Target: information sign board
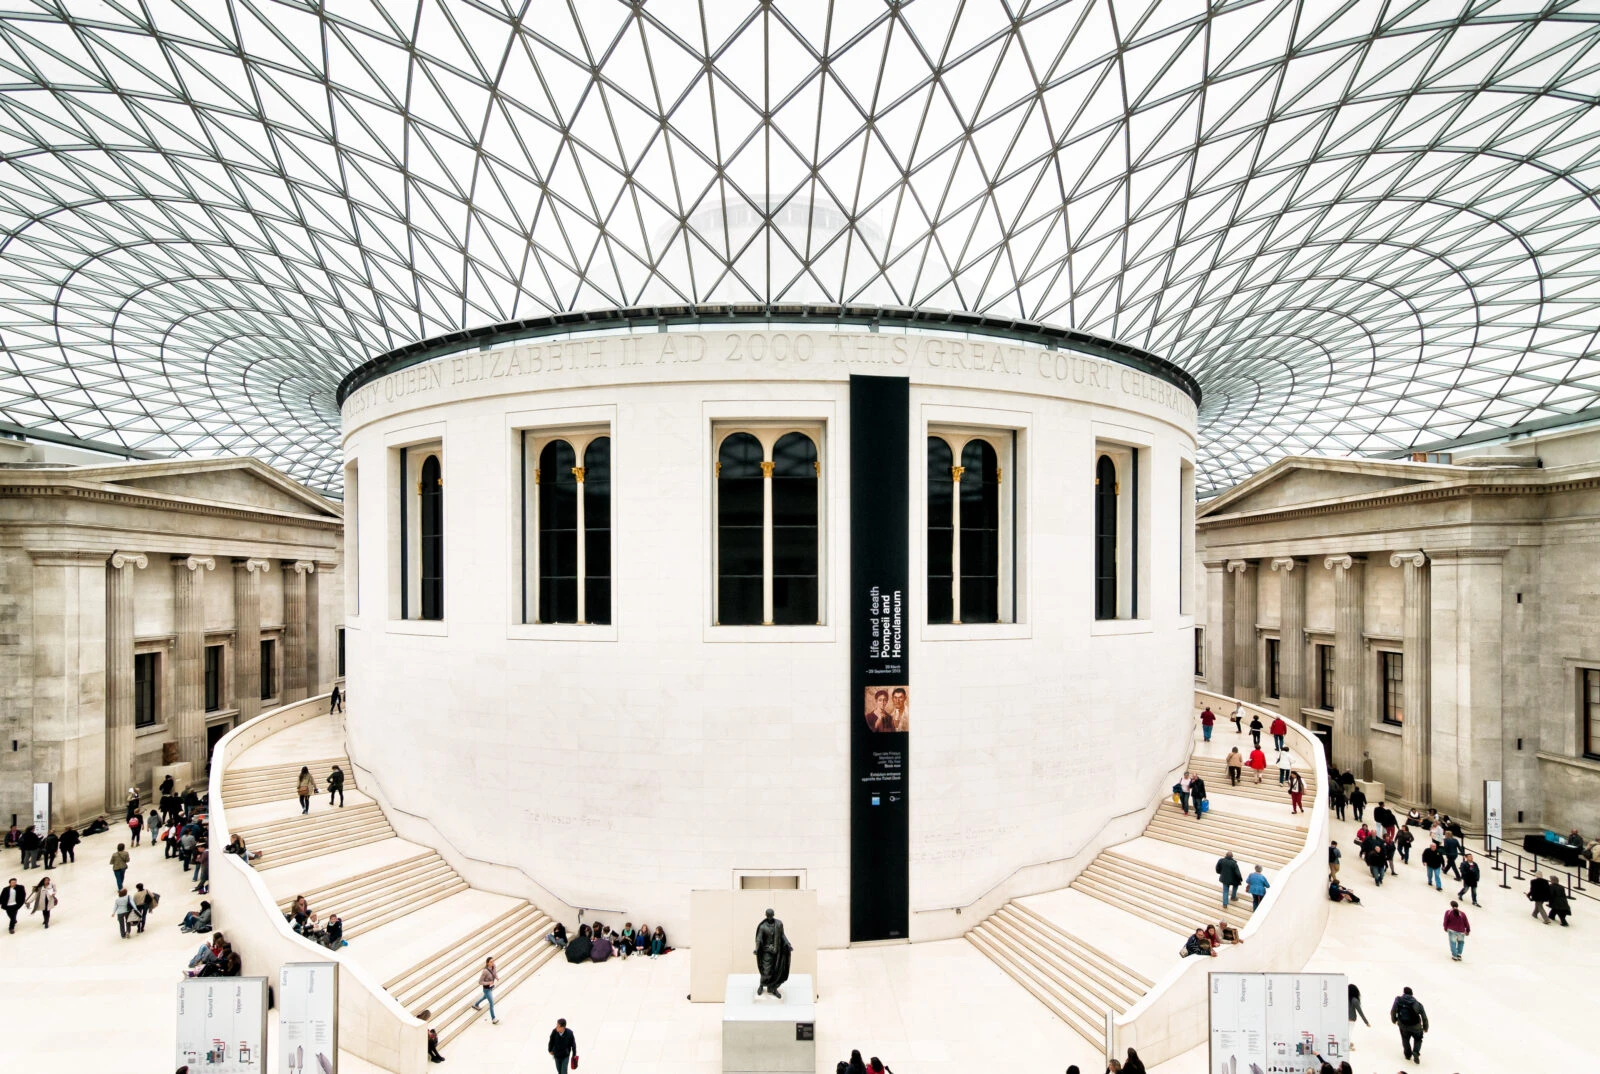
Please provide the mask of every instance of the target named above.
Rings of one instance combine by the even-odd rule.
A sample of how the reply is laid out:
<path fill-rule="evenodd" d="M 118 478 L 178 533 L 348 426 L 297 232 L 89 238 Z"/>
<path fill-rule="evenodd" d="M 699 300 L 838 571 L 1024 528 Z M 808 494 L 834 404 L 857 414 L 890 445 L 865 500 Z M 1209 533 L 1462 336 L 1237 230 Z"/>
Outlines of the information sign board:
<path fill-rule="evenodd" d="M 1348 1054 L 1347 981 L 1344 975 L 1305 973 L 1215 973 L 1210 973 L 1210 1057 L 1208 1069 L 1213 1074 L 1302 1074 L 1320 1055 L 1336 1064 Z"/>
<path fill-rule="evenodd" d="M 185 978 L 178 983 L 176 1065 L 211 1074 L 261 1074 L 265 1071 L 267 979 L 260 977 Z"/>
<path fill-rule="evenodd" d="M 338 1004 L 338 964 L 332 961 L 302 963 L 288 963 L 281 966 L 278 992 L 279 1032 L 275 1068 L 278 1074 L 336 1074 L 338 1066 L 337 1022 Z"/>

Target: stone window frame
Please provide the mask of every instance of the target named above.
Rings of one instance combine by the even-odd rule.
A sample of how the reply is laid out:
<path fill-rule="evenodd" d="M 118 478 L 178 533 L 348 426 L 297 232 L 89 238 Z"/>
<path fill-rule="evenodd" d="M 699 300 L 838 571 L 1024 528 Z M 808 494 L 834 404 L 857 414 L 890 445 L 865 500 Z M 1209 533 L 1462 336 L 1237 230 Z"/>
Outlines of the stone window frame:
<path fill-rule="evenodd" d="M 168 710 L 167 688 L 169 676 L 170 641 L 164 640 L 135 641 L 133 657 L 134 723 L 136 737 L 166 731 Z M 153 657 L 154 679 L 152 686 L 152 717 L 150 721 L 142 724 L 138 722 L 138 662 L 140 657 Z"/>
<path fill-rule="evenodd" d="M 1317 689 L 1317 704 L 1310 707 L 1319 711 L 1330 712 L 1335 709 L 1337 701 L 1337 669 L 1338 655 L 1335 642 L 1331 637 L 1326 641 L 1311 639 L 1308 633 L 1308 639 L 1312 647 L 1313 665 L 1315 669 Z"/>
<path fill-rule="evenodd" d="M 1197 624 L 1193 627 L 1194 635 L 1194 676 L 1197 681 L 1206 681 L 1206 626 Z"/>
<path fill-rule="evenodd" d="M 1272 633 L 1262 633 L 1260 641 L 1261 692 L 1263 697 L 1281 701 L 1281 691 L 1282 681 L 1281 670 L 1283 641 L 1280 635 Z"/>
<path fill-rule="evenodd" d="M 592 627 L 604 631 L 616 622 L 616 501 L 617 437 L 612 421 L 606 420 L 568 424 L 525 426 L 513 430 L 517 434 L 518 484 L 518 523 L 514 541 L 516 549 L 516 576 L 520 582 L 515 621 L 516 625 L 562 628 L 589 633 Z M 605 622 L 597 623 L 587 619 L 585 571 L 580 566 L 577 578 L 577 597 L 581 611 L 578 620 L 546 622 L 539 618 L 541 587 L 539 548 L 540 533 L 539 490 L 546 476 L 540 473 L 540 457 L 546 447 L 557 441 L 566 442 L 575 454 L 575 474 L 586 470 L 588 448 L 601 438 L 609 441 L 610 488 L 607 509 L 611 546 L 609 570 L 610 596 Z M 585 530 L 581 521 L 576 540 L 580 551 L 585 547 Z M 580 502 L 584 494 L 584 479 L 578 476 Z"/>
<path fill-rule="evenodd" d="M 1377 725 L 1384 729 L 1396 731 L 1404 726 L 1404 648 L 1380 646 L 1374 648 L 1377 686 L 1375 693 Z M 1394 708 L 1398 711 L 1399 719 L 1391 719 L 1390 714 L 1391 709 L 1388 682 L 1388 655 L 1398 658 L 1400 665 L 1400 677 L 1394 680 L 1395 686 Z"/>
<path fill-rule="evenodd" d="M 444 636 L 448 634 L 451 561 L 449 535 L 452 517 L 451 459 L 447 448 L 446 423 L 437 422 L 396 431 L 386 436 L 384 442 L 388 478 L 380 509 L 386 516 L 385 537 L 388 589 L 385 630 L 390 633 Z M 430 453 L 439 457 L 445 543 L 441 566 L 445 603 L 444 614 L 438 619 L 421 619 L 421 501 L 417 486 L 423 464 Z"/>
<path fill-rule="evenodd" d="M 999 488 L 998 583 L 998 619 L 992 622 L 957 621 L 934 623 L 927 619 L 928 602 L 924 588 L 924 625 L 937 628 L 989 627 L 1008 626 L 1017 624 L 1020 599 L 1020 564 L 1025 535 L 1019 530 L 1019 482 L 1021 474 L 1020 449 L 1022 430 L 1010 426 L 978 424 L 956 420 L 938 419 L 925 422 L 921 464 L 912 471 L 922 473 L 919 528 L 922 536 L 921 580 L 925 588 L 928 583 L 927 534 L 930 520 L 927 513 L 928 478 L 927 441 L 935 438 L 943 440 L 951 452 L 954 465 L 958 467 L 965 447 L 976 440 L 986 442 L 996 454 L 997 484 Z M 958 523 L 952 534 L 953 544 L 960 544 Z M 960 579 L 958 573 L 952 582 L 958 594 Z M 959 597 L 953 605 L 959 609 Z"/>
<path fill-rule="evenodd" d="M 1091 525 L 1091 539 L 1089 551 L 1091 636 L 1136 632 L 1143 633 L 1154 630 L 1155 617 L 1152 566 L 1156 550 L 1152 530 L 1156 451 L 1153 438 L 1145 430 L 1096 421 L 1091 423 L 1092 447 L 1085 470 Z M 1102 456 L 1110 456 L 1117 473 L 1117 571 L 1118 587 L 1116 616 L 1102 619 L 1095 601 L 1097 558 L 1093 530 L 1094 494 L 1098 477 L 1098 465 Z"/>
<path fill-rule="evenodd" d="M 285 650 L 285 631 L 281 628 L 264 628 L 259 631 L 258 646 L 270 642 L 273 646 L 272 681 L 272 693 L 258 698 L 262 712 L 282 703 Z M 261 667 L 258 661 L 258 674 Z"/>
<path fill-rule="evenodd" d="M 1600 666 L 1575 665 L 1574 669 L 1576 686 L 1576 706 L 1577 730 L 1575 754 L 1583 759 L 1600 761 Z"/>

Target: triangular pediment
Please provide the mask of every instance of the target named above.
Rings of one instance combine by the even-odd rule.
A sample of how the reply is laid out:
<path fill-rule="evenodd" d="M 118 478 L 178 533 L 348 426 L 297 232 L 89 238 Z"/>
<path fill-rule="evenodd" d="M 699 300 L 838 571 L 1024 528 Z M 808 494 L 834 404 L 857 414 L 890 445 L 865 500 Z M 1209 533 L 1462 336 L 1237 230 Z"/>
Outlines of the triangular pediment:
<path fill-rule="evenodd" d="M 335 518 L 341 517 L 337 505 L 255 459 L 244 458 L 182 459 L 78 469 L 77 476 L 132 490 L 146 491 L 184 499 L 264 511 Z"/>
<path fill-rule="evenodd" d="M 1367 496 L 1390 490 L 1434 484 L 1453 475 L 1453 468 L 1439 465 L 1371 460 L 1285 458 L 1278 461 L 1246 481 L 1202 505 L 1198 515 L 1203 517 L 1244 515 L 1316 503 L 1326 503 Z"/>

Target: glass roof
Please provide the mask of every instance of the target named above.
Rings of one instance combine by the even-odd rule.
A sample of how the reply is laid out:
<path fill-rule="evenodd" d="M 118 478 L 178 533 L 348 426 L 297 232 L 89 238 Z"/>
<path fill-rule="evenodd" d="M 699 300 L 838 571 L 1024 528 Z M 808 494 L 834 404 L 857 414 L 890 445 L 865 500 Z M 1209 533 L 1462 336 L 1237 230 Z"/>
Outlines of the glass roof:
<path fill-rule="evenodd" d="M 773 0 L 0 0 L 0 421 L 156 452 L 251 453 L 320 488 L 340 484 L 334 387 L 370 356 L 447 331 L 561 311 L 654 303 L 837 302 L 953 309 L 1052 323 L 1146 348 L 1189 369 L 1203 386 L 1200 489 L 1228 486 L 1286 452 L 1379 452 L 1577 412 L 1600 404 L 1600 210 L 1600 7 L 1580 0 Z"/>

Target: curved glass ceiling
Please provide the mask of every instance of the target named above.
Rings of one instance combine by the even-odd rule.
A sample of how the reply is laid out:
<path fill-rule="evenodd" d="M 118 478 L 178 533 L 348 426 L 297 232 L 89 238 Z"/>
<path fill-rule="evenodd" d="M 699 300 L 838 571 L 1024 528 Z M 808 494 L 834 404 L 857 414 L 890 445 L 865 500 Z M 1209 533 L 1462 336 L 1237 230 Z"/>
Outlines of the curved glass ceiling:
<path fill-rule="evenodd" d="M 1203 385 L 1201 489 L 1230 485 L 1284 452 L 1379 452 L 1577 412 L 1597 405 L 1600 313 L 1599 8 L 1561 0 L 1009 0 L 776 0 L 565 0 L 12 0 L 0 19 L 0 421 L 156 452 L 249 452 L 318 487 L 338 488 L 336 383 L 369 356 L 450 330 L 571 309 L 698 302 L 856 302 L 955 309 L 1058 324 L 1150 349 L 1188 368 Z"/>

